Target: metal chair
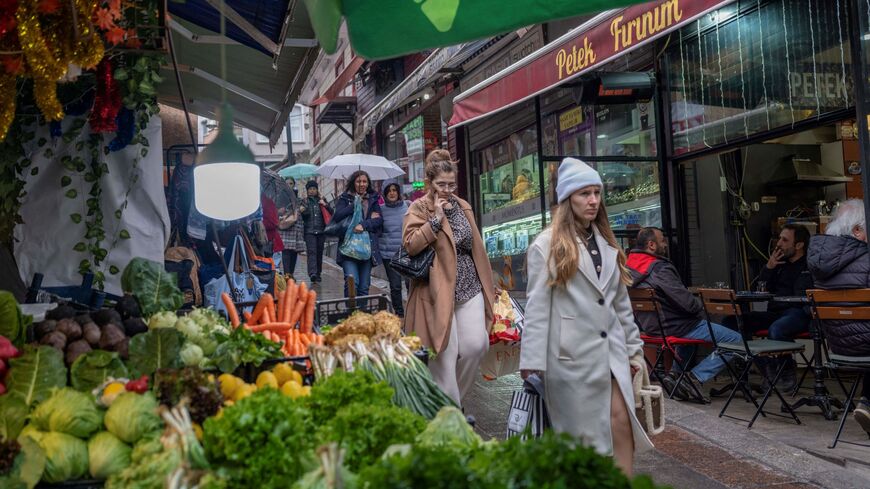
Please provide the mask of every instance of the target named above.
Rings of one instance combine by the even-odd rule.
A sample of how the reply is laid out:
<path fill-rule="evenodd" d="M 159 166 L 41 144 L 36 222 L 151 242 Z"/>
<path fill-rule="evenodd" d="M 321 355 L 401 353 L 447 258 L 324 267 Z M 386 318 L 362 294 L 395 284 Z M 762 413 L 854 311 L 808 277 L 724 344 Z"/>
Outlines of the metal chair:
<path fill-rule="evenodd" d="M 724 416 L 738 389 L 757 408 L 747 427 L 751 428 L 759 415 L 763 416 L 767 414 L 785 417 L 778 413 L 764 411 L 764 406 L 772 393 L 776 394 L 783 406 L 797 424 L 802 424 L 794 411 L 776 387 L 776 383 L 779 379 L 786 364 L 781 364 L 772 379 L 768 377 L 760 359 L 781 357 L 805 351 L 805 346 L 797 343 L 777 341 L 767 339 L 747 340 L 745 334 L 741 307 L 737 302 L 734 290 L 720 289 L 700 289 L 699 292 L 703 303 L 708 326 L 713 339 L 715 351 L 722 356 L 726 367 L 734 382 L 727 400 L 718 417 Z M 716 341 L 713 333 L 711 315 L 734 316 L 742 337 L 741 343 L 725 343 Z M 748 373 L 754 363 L 767 382 L 767 388 L 760 402 L 756 399 L 748 382 Z M 736 357 L 745 360 L 745 366 L 739 374 L 735 374 L 734 368 L 731 364 Z M 736 419 L 745 420 L 731 416 L 727 416 Z"/>
<path fill-rule="evenodd" d="M 810 299 L 812 315 L 817 324 L 820 334 L 824 334 L 825 321 L 843 320 L 852 321 L 870 321 L 870 289 L 852 289 L 850 290 L 808 290 L 807 294 Z M 835 448 L 842 433 L 849 412 L 854 408 L 853 401 L 858 387 L 870 371 L 870 356 L 864 356 L 860 357 L 841 355 L 830 352 L 827 347 L 827 342 L 822 341 L 828 360 L 826 367 L 832 371 L 846 394 L 846 399 L 838 428 L 834 438 L 828 448 Z M 846 390 L 837 371 L 853 372 L 857 374 L 855 380 L 850 389 Z M 866 444 L 843 440 L 841 442 L 870 448 L 870 444 Z"/>
<path fill-rule="evenodd" d="M 808 359 L 802 351 L 800 354 L 806 367 L 794 389 L 789 395 L 793 398 L 801 389 L 806 378 L 816 359 L 817 352 L 814 349 L 812 356 Z M 756 338 L 769 338 L 769 329 L 757 330 L 752 336 Z M 794 339 L 807 340 L 813 340 L 813 333 L 809 331 L 798 334 Z"/>
<path fill-rule="evenodd" d="M 655 332 L 641 332 L 641 338 L 647 346 L 652 346 L 657 350 L 654 365 L 645 357 L 651 371 L 667 392 L 667 389 L 659 368 L 661 364 L 661 371 L 664 371 L 664 356 L 666 352 L 671 352 L 674 361 L 680 366 L 680 372 L 673 387 L 668 393 L 668 397 L 672 398 L 682 383 L 692 364 L 696 354 L 694 348 L 689 358 L 682 359 L 675 348 L 679 346 L 713 345 L 709 341 L 699 340 L 666 335 L 664 328 L 664 323 L 660 300 L 656 296 L 653 288 L 629 288 L 629 294 L 636 320 L 639 326 L 638 314 L 654 314 L 658 327 Z M 696 401 L 701 403 L 705 397 L 698 390 L 693 383 L 688 382 Z"/>

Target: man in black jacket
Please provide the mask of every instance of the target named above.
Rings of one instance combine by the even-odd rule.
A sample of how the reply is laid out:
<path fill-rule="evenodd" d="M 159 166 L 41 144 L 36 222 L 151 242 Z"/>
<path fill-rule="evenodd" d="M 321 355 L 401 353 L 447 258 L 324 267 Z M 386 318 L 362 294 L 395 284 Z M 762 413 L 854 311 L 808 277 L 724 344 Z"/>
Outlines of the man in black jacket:
<path fill-rule="evenodd" d="M 635 248 L 628 256 L 627 263 L 633 278 L 633 287 L 654 289 L 662 307 L 664 335 L 675 337 L 711 341 L 710 329 L 703 315 L 703 304 L 683 284 L 675 267 L 667 258 L 667 242 L 659 228 L 647 227 L 639 231 Z M 714 353 L 700 362 L 686 377 L 701 393 L 701 385 L 712 378 L 724 368 L 724 360 Z M 710 324 L 718 342 L 741 343 L 741 336 L 733 330 L 717 324 Z M 659 324 L 654 313 L 638 313 L 638 320 L 644 333 L 659 336 Z M 692 352 L 692 346 L 679 346 L 676 353 L 682 358 L 688 358 Z M 664 380 L 665 386 L 671 392 L 675 373 L 672 368 L 671 373 Z M 691 389 L 681 387 L 676 396 L 686 398 L 691 397 Z M 674 368 L 680 368 L 675 362 Z"/>
<path fill-rule="evenodd" d="M 795 224 L 785 224 L 782 229 L 775 249 L 759 276 L 758 281 L 766 283 L 766 290 L 777 296 L 806 296 L 806 290 L 813 287 L 812 276 L 808 270 L 806 252 L 809 245 L 810 235 L 806 227 Z M 801 304 L 770 302 L 766 311 L 752 311 L 743 314 L 744 332 L 748 337 L 760 330 L 768 330 L 768 338 L 772 340 L 785 341 L 793 341 L 799 335 L 808 331 L 811 318 L 808 310 Z M 792 392 L 797 385 L 796 364 L 793 358 L 789 357 L 782 360 L 787 363 L 777 387 L 783 392 Z M 778 359 L 765 362 L 771 378 L 780 364 Z"/>
<path fill-rule="evenodd" d="M 306 189 L 307 197 L 300 203 L 300 212 L 303 219 L 307 258 L 307 270 L 312 283 L 321 282 L 322 265 L 324 248 L 326 238 L 324 230 L 327 223 L 323 212 L 323 208 L 331 214 L 334 212 L 320 195 L 317 183 L 313 180 L 306 183 Z"/>

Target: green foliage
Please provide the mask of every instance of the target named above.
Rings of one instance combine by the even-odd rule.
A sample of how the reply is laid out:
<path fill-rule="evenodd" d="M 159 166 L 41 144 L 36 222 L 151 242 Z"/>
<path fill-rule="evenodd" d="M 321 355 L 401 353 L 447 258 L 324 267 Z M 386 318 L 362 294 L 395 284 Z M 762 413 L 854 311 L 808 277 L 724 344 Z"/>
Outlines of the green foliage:
<path fill-rule="evenodd" d="M 228 335 L 215 329 L 214 335 L 218 341 L 218 345 L 210 359 L 211 363 L 222 372 L 229 373 L 234 372 L 241 364 L 251 364 L 257 366 L 261 365 L 264 360 L 275 358 L 279 358 L 283 355 L 281 351 L 281 345 L 265 338 L 262 334 L 252 332 L 246 328 L 240 327 L 232 330 Z"/>
<path fill-rule="evenodd" d="M 491 484 L 482 476 L 468 466 L 469 457 L 467 453 L 442 447 L 415 446 L 405 453 L 397 453 L 384 457 L 375 464 L 360 470 L 358 487 L 365 489 L 387 488 L 400 489 L 424 488 L 429 489 L 495 489 L 508 486 L 496 486 Z"/>
<path fill-rule="evenodd" d="M 53 388 L 65 387 L 67 380 L 67 370 L 64 364 L 63 354 L 50 346 L 34 346 L 28 345 L 21 356 L 10 360 L 10 369 L 6 377 L 7 391 L 6 397 L 22 400 L 26 406 L 31 406 L 48 398 Z"/>
<path fill-rule="evenodd" d="M 373 409 L 362 397 L 355 402 L 340 409 L 333 418 L 319 429 L 318 438 L 321 443 L 336 442 L 346 451 L 345 458 L 347 466 L 352 472 L 376 462 L 390 445 L 412 443 L 426 425 L 426 419 L 406 409 L 391 405 Z"/>
<path fill-rule="evenodd" d="M 7 489 L 33 489 L 42 477 L 46 463 L 46 456 L 44 451 L 37 442 L 27 436 L 17 441 L 13 440 L 8 441 L 7 444 L 19 443 L 20 449 L 15 457 L 10 471 L 4 475 L 2 470 L 0 470 L 0 487 Z"/>
<path fill-rule="evenodd" d="M 133 377 L 139 377 L 143 375 L 151 375 L 160 368 L 175 368 L 180 366 L 179 356 L 183 345 L 183 336 L 177 330 L 166 328 L 161 328 L 137 335 L 130 339 L 128 348 L 129 354 L 128 367 Z"/>
<path fill-rule="evenodd" d="M 229 480 L 229 487 L 246 487 L 262 489 L 285 488 L 301 477 L 314 465 L 311 456 L 314 440 L 312 434 L 315 428 L 304 404 L 288 397 L 273 389 L 261 389 L 232 406 L 223 410 L 220 418 L 210 418 L 205 422 L 203 444 L 210 463 L 223 467 L 220 474 Z"/>
<path fill-rule="evenodd" d="M 0 290 L 0 336 L 4 337 L 14 344 L 18 344 L 22 343 L 27 325 L 30 321 L 27 319 L 30 317 L 23 314 L 13 294 L 8 291 Z"/>
<path fill-rule="evenodd" d="M 28 407 L 21 399 L 8 396 L 0 396 L 0 441 L 7 440 L 13 440 L 17 438 L 26 423 L 29 411 Z"/>
<path fill-rule="evenodd" d="M 184 298 L 177 285 L 177 274 L 166 272 L 161 264 L 139 257 L 132 259 L 124 269 L 121 280 L 121 284 L 124 291 L 132 294 L 139 304 L 143 316 L 148 317 L 160 311 L 167 311 L 174 312 L 183 305 Z"/>
<path fill-rule="evenodd" d="M 306 402 L 311 412 L 314 423 L 319 426 L 326 423 L 336 416 L 342 408 L 356 402 L 364 402 L 372 411 L 392 406 L 393 389 L 385 383 L 377 381 L 373 375 L 367 371 L 357 370 L 353 372 L 346 372 L 338 369 L 333 375 L 322 381 L 315 383 Z"/>

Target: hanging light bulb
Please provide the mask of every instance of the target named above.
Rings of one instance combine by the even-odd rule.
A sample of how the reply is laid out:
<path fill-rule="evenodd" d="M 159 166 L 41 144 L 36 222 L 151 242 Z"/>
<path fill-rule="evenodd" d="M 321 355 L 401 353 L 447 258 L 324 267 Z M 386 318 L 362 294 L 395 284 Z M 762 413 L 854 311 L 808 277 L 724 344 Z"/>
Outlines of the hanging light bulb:
<path fill-rule="evenodd" d="M 201 214 L 214 219 L 229 221 L 245 217 L 255 212 L 260 204 L 260 167 L 255 163 L 253 153 L 234 136 L 232 112 L 228 104 L 224 104 L 220 110 L 218 132 L 214 141 L 197 155 L 194 171 L 195 207 Z"/>

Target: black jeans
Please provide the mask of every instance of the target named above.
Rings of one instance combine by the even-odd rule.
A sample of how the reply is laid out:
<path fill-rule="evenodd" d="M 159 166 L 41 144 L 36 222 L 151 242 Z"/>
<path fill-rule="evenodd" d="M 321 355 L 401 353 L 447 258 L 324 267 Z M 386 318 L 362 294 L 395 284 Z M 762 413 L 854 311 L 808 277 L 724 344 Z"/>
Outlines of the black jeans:
<path fill-rule="evenodd" d="M 323 255 L 326 236 L 322 234 L 315 234 L 305 233 L 305 239 L 307 254 L 307 269 L 309 277 L 320 277 L 322 271 Z"/>
<path fill-rule="evenodd" d="M 282 262 L 284 274 L 292 276 L 294 273 L 296 268 L 298 253 L 294 250 L 286 249 L 282 251 Z"/>
<path fill-rule="evenodd" d="M 404 309 L 402 289 L 402 285 L 404 281 L 402 275 L 397 272 L 391 265 L 391 260 L 384 259 L 383 264 L 389 281 L 391 300 L 395 312 L 399 317 L 404 317 Z"/>

